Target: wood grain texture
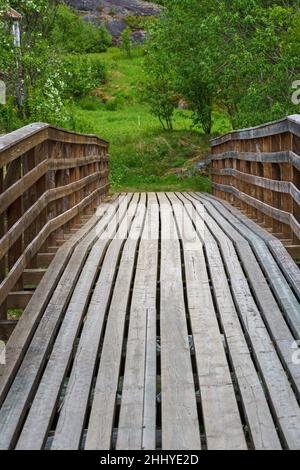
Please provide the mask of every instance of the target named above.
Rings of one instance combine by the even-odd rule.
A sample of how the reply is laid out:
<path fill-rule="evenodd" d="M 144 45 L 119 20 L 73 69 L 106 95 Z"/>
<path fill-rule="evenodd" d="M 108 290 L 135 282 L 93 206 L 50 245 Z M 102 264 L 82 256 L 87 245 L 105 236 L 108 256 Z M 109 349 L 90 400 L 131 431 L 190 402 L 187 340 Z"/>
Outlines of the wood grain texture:
<path fill-rule="evenodd" d="M 122 403 L 118 428 L 117 449 L 155 449 L 156 443 L 156 317 L 157 313 L 156 302 L 158 251 L 159 227 L 159 208 L 155 194 L 148 194 L 147 201 L 147 213 L 140 243 L 131 305 L 125 370 L 122 394 Z"/>
<path fill-rule="evenodd" d="M 188 337 L 186 313 L 184 298 L 180 248 L 175 221 L 169 201 L 165 195 L 158 193 L 160 206 L 161 222 L 161 265 L 160 284 L 161 288 L 160 311 L 161 361 L 162 411 L 162 448 L 171 450 L 200 449 L 201 447 L 195 395 L 195 390 Z"/>
<path fill-rule="evenodd" d="M 299 185 L 300 157 L 299 153 L 300 115 L 293 115 L 279 121 L 269 123 L 252 128 L 234 131 L 212 140 L 211 171 L 214 195 L 225 200 L 243 211 L 249 217 L 254 219 L 280 238 L 291 240 L 295 245 L 299 245 L 300 235 L 300 200 Z"/>
<path fill-rule="evenodd" d="M 92 407 L 89 421 L 85 448 L 90 450 L 93 449 L 109 449 L 111 445 L 116 399 L 119 383 L 119 375 L 123 342 L 124 338 L 125 318 L 127 311 L 130 293 L 131 280 L 134 274 L 134 265 L 138 241 L 143 228 L 145 213 L 145 195 L 141 195 L 140 207 L 130 229 L 129 234 L 123 249 L 111 303 L 109 310 L 103 346 L 101 356 L 99 369 L 96 382 Z"/>
<path fill-rule="evenodd" d="M 170 193 L 169 197 L 173 208 L 183 246 L 188 306 L 196 358 L 202 408 L 208 450 L 224 450 L 228 449 L 245 450 L 247 447 L 235 395 L 229 366 L 226 356 L 221 333 L 218 324 L 217 315 L 213 303 L 202 244 L 188 214 L 193 212 L 191 203 L 185 202 L 180 204 L 181 200 Z"/>
<path fill-rule="evenodd" d="M 62 243 L 48 269 L 26 268 L 24 280 L 41 280 L 35 293 L 20 291 L 9 295 L 10 301 L 29 302 L 7 345 L 7 364 L 0 367 L 0 449 L 44 449 L 63 450 L 88 449 L 147 450 L 246 449 L 300 449 L 299 367 L 293 359 L 299 352 L 296 345 L 299 302 L 297 296 L 297 276 L 290 257 L 277 239 L 227 202 L 203 193 L 128 194 L 116 195 L 107 205 L 101 202 L 92 218 L 85 216 L 78 231 L 71 227 L 69 235 L 61 234 L 57 244 Z M 91 183 L 93 193 L 87 195 L 82 187 L 73 202 L 80 205 L 83 197 L 88 208 L 97 190 Z M 56 227 L 76 212 L 70 209 L 48 220 L 58 220 Z M 4 320 L 0 325 L 8 334 L 13 325 Z M 70 174 L 59 180 L 70 184 L 77 181 Z M 77 176 L 83 179 L 88 175 L 80 169 Z M 62 151 L 61 143 L 57 141 L 55 152 Z M 53 244 L 46 256 L 55 255 Z"/>
<path fill-rule="evenodd" d="M 36 123 L 0 137 L 0 166 L 1 170 L 0 211 L 2 220 L 8 222 L 2 224 L 0 246 L 0 261 L 3 273 L 0 280 L 0 302 L 1 318 L 7 315 L 7 298 L 11 290 L 22 290 L 22 272 L 28 267 L 37 267 L 39 252 L 47 253 L 47 247 L 53 245 L 56 236 L 71 230 L 80 220 L 80 216 L 85 213 L 92 214 L 100 200 L 108 194 L 109 187 L 108 174 L 108 142 L 93 135 L 85 135 L 67 131 L 42 123 Z"/>
<path fill-rule="evenodd" d="M 93 245 L 89 254 L 85 261 L 69 302 L 58 334 L 55 340 L 46 368 L 44 372 L 27 418 L 18 442 L 17 449 L 38 449 L 42 447 L 54 413 L 59 393 L 69 364 L 71 360 L 71 352 L 86 310 L 89 297 L 92 289 L 100 266 L 106 250 L 118 227 L 118 223 L 125 217 L 127 209 L 127 201 L 125 200 L 120 203 L 119 208 L 115 215 L 109 223 L 106 229 L 98 226 L 96 238 L 93 241 Z M 85 256 L 84 250 L 81 249 L 82 256 Z"/>
<path fill-rule="evenodd" d="M 0 411 L 0 448 L 9 448 L 12 444 L 17 434 L 19 424 L 27 409 L 35 387 L 37 383 L 37 378 L 41 373 L 46 356 L 53 341 L 61 318 L 70 299 L 85 262 L 88 253 L 98 236 L 97 234 L 105 229 L 110 219 L 114 217 L 114 205 L 100 220 L 99 224 L 84 238 L 80 242 L 75 248 L 73 253 L 61 278 L 60 278 L 51 298 L 48 302 L 46 309 L 23 359 L 21 366 L 7 395 Z"/>
<path fill-rule="evenodd" d="M 238 306 L 238 311 L 244 327 L 249 336 L 249 339 L 255 352 L 260 369 L 269 393 L 272 404 L 276 414 L 277 422 L 285 437 L 287 445 L 290 449 L 295 449 L 299 448 L 300 440 L 300 409 L 285 372 L 282 366 L 254 300 L 245 277 L 242 270 L 233 245 L 222 231 L 207 213 L 205 219 L 208 226 L 218 239 L 220 247 L 227 269 L 231 283 L 233 295 Z"/>
<path fill-rule="evenodd" d="M 203 226 L 203 218 L 201 214 L 206 218 L 206 212 L 203 213 L 203 206 L 200 202 L 196 202 L 192 196 L 188 195 L 186 197 L 195 207 L 197 211 L 188 212 L 193 219 L 206 250 L 208 267 L 210 274 L 214 291 L 214 295 L 219 312 L 219 317 L 228 347 L 229 356 L 232 363 L 236 381 L 241 397 L 246 420 L 251 432 L 251 438 L 254 448 L 263 450 L 270 449 L 280 449 L 281 447 L 276 430 L 264 391 L 249 349 L 248 344 L 239 320 L 234 300 L 230 288 L 222 257 L 217 242 L 207 226 Z M 190 210 L 188 205 L 187 209 Z"/>

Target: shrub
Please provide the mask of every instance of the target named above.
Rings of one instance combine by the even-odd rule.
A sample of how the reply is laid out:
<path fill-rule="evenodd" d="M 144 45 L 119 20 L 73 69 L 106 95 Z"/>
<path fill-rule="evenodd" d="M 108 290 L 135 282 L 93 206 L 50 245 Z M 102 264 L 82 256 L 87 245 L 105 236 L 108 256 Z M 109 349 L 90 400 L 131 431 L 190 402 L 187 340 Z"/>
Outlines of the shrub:
<path fill-rule="evenodd" d="M 65 89 L 65 97 L 82 97 L 89 93 L 106 80 L 106 73 L 105 68 L 101 60 L 95 56 L 75 56 L 70 55 L 64 59 Z"/>
<path fill-rule="evenodd" d="M 53 44 L 58 48 L 67 52 L 76 53 L 103 52 L 112 44 L 112 38 L 111 36 L 103 25 L 98 26 L 81 18 L 77 13 L 62 3 L 58 8 L 58 9 L 51 37 Z"/>
<path fill-rule="evenodd" d="M 22 123 L 18 115 L 18 111 L 16 107 L 14 106 L 13 101 L 12 99 L 9 99 L 7 103 L 4 105 L 0 104 L 0 134 L 3 132 L 10 132 L 22 126 Z"/>
<path fill-rule="evenodd" d="M 121 39 L 121 44 L 122 48 L 128 57 L 130 58 L 132 54 L 132 47 L 131 34 L 132 32 L 130 28 L 128 27 L 122 32 Z"/>
<path fill-rule="evenodd" d="M 150 25 L 156 20 L 155 17 L 149 16 L 142 16 L 128 15 L 125 17 L 125 21 L 128 26 L 132 31 L 147 30 Z"/>

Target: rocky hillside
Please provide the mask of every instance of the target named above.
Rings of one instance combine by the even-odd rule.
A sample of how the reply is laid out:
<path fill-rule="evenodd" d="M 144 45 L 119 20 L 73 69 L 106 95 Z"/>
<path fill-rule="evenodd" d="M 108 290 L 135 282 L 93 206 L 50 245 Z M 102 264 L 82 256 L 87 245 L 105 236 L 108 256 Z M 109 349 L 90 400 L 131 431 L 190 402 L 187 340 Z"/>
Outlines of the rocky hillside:
<path fill-rule="evenodd" d="M 137 42 L 142 42 L 145 35 L 145 31 L 143 31 L 142 24 L 143 22 L 138 20 L 139 18 L 146 17 L 152 17 L 158 15 L 162 8 L 157 4 L 146 1 L 136 0 L 66 0 L 67 4 L 78 10 L 87 21 L 92 21 L 98 24 L 104 24 L 113 37 L 114 43 L 118 43 L 121 33 L 129 25 L 131 26 L 134 22 L 133 33 L 133 40 Z"/>

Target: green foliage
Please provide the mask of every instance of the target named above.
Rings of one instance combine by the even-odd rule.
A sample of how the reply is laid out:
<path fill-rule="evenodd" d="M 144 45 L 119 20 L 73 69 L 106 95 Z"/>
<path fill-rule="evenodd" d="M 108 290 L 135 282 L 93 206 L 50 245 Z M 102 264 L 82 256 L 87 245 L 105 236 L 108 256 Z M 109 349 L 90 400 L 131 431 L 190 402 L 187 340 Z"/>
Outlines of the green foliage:
<path fill-rule="evenodd" d="M 158 54 L 148 54 L 145 62 L 147 69 L 147 78 L 144 82 L 144 89 L 143 96 L 145 100 L 150 106 L 151 111 L 159 120 L 164 130 L 173 130 L 173 115 L 178 103 L 178 97 L 174 88 L 171 77 L 172 77 L 172 73 L 168 63 L 167 57 L 160 53 Z"/>
<path fill-rule="evenodd" d="M 73 120 L 74 130 L 81 132 L 87 132 L 99 135 L 110 142 L 110 174 L 111 190 L 116 191 L 161 191 L 210 190 L 210 184 L 207 178 L 198 174 L 194 169 L 193 162 L 202 159 L 209 150 L 209 143 L 207 138 L 199 132 L 190 130 L 191 123 L 191 112 L 183 110 L 175 110 L 173 117 L 174 132 L 167 132 L 163 131 L 157 120 L 149 111 L 149 107 L 139 92 L 140 81 L 144 73 L 142 66 L 143 56 L 143 51 L 137 48 L 133 50 L 132 58 L 127 58 L 118 48 L 112 48 L 99 56 L 108 71 L 108 80 L 101 88 L 101 92 L 107 102 L 88 110 L 86 104 L 86 99 L 80 100 L 74 109 Z M 228 123 L 223 114 L 218 113 L 216 131 L 227 131 Z"/>
<path fill-rule="evenodd" d="M 77 101 L 77 102 L 81 109 L 88 111 L 96 111 L 100 108 L 102 107 L 102 103 L 97 97 L 91 96 L 85 96 L 78 100 Z"/>
<path fill-rule="evenodd" d="M 102 61 L 95 55 L 83 55 L 79 56 L 69 55 L 63 59 L 64 83 L 64 93 L 65 97 L 70 98 L 74 97 L 79 98 L 88 94 L 103 83 L 106 79 L 106 72 Z"/>
<path fill-rule="evenodd" d="M 0 23 L 0 37 L 1 41 L 0 56 L 0 69 L 6 84 L 9 98 L 8 104 L 0 108 L 0 129 L 5 131 L 19 127 L 21 123 L 36 121 L 46 121 L 57 125 L 68 126 L 71 116 L 69 110 L 69 102 L 75 98 L 81 97 L 103 83 L 105 79 L 105 70 L 98 57 L 66 54 L 66 52 L 85 52 L 92 48 L 98 50 L 104 50 L 111 40 L 104 30 L 99 30 L 93 25 L 85 22 L 66 6 L 56 1 L 51 2 L 44 0 L 0 0 L 0 10 L 4 11 L 9 6 L 16 8 L 22 14 L 21 33 L 21 47 L 16 47 L 13 43 L 10 23 L 2 16 Z"/>
<path fill-rule="evenodd" d="M 279 0 L 275 1 L 261 0 L 221 0 L 215 3 L 208 0 L 165 0 L 166 9 L 161 17 L 151 29 L 151 37 L 147 50 L 150 59 L 146 59 L 145 64 L 150 80 L 153 73 L 153 63 L 168 60 L 164 67 L 169 69 L 169 89 L 186 99 L 194 115 L 194 124 L 203 128 L 206 132 L 210 132 L 212 123 L 212 110 L 216 104 L 226 110 L 233 126 L 238 127 L 254 125 L 282 117 L 300 110 L 291 102 L 291 88 L 293 81 L 300 78 L 299 54 L 300 50 L 300 23 L 299 0 Z M 159 90 L 152 90 L 154 95 Z"/>
<path fill-rule="evenodd" d="M 130 28 L 128 27 L 123 30 L 121 37 L 121 44 L 122 48 L 129 59 L 132 55 L 132 45 L 131 36 L 132 32 Z"/>
<path fill-rule="evenodd" d="M 22 120 L 18 117 L 18 112 L 12 100 L 13 99 L 9 99 L 5 106 L 1 104 L 0 103 L 0 132 L 2 131 L 1 130 L 5 130 L 9 132 L 14 130 L 22 126 Z"/>
<path fill-rule="evenodd" d="M 186 131 L 167 133 L 150 133 L 137 143 L 133 140 L 127 144 L 127 152 L 122 152 L 117 159 L 113 159 L 111 163 L 111 182 L 116 189 L 129 190 L 150 190 L 154 191 L 165 190 L 189 190 L 210 191 L 210 184 L 207 178 L 196 173 L 191 177 L 189 177 L 189 161 L 202 146 L 206 149 L 207 144 L 203 138 L 196 133 Z"/>
<path fill-rule="evenodd" d="M 156 18 L 151 16 L 144 16 L 128 15 L 125 17 L 125 21 L 128 26 L 131 30 L 131 31 L 148 30 L 148 29 L 156 20 Z"/>
<path fill-rule="evenodd" d="M 23 314 L 24 309 L 8 309 L 7 314 L 8 321 L 9 320 L 19 320 Z"/>
<path fill-rule="evenodd" d="M 99 27 L 90 22 L 87 22 L 71 9 L 64 4 L 60 4 L 57 11 L 54 27 L 51 36 L 51 41 L 55 47 L 63 51 L 80 54 L 93 52 L 93 53 L 105 51 L 111 44 L 112 40 L 111 36 L 107 31 L 103 25 Z"/>

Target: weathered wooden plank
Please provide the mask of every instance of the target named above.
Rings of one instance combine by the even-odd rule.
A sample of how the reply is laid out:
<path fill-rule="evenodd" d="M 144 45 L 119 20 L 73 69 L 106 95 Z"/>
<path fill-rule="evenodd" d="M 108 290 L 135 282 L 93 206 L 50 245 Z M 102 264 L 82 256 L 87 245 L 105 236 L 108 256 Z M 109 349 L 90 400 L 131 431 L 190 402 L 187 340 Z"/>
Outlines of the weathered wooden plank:
<path fill-rule="evenodd" d="M 296 450 L 300 448 L 300 409 L 287 377 L 275 350 L 274 346 L 255 303 L 235 251 L 233 244 L 208 214 L 206 214 L 205 220 L 209 228 L 217 238 L 228 272 L 229 277 L 231 281 L 232 290 L 243 325 L 249 336 L 249 340 L 255 352 L 255 356 L 269 394 L 270 398 L 276 417 L 277 422 L 288 448 Z"/>
<path fill-rule="evenodd" d="M 264 213 L 267 217 L 272 218 L 280 222 L 290 226 L 291 229 L 298 239 L 300 239 L 300 224 L 296 219 L 293 214 L 289 213 L 273 207 L 254 198 L 232 186 L 225 185 L 216 183 L 212 183 L 214 187 L 221 190 L 221 191 L 230 193 L 235 195 L 240 200 L 245 202 L 249 205 L 259 210 Z"/>
<path fill-rule="evenodd" d="M 160 285 L 160 325 L 161 347 L 162 429 L 162 448 L 172 450 L 197 449 L 201 448 L 195 390 L 189 345 L 181 266 L 181 258 L 176 226 L 169 201 L 164 194 L 160 193 L 158 195 L 160 205 L 161 227 L 161 262 Z"/>
<path fill-rule="evenodd" d="M 42 124 L 37 123 L 22 128 L 0 137 L 0 152 L 1 156 L 0 163 L 0 167 L 7 165 L 26 153 L 30 150 L 46 140 L 48 136 L 48 125 L 41 123 Z"/>
<path fill-rule="evenodd" d="M 300 300 L 300 272 L 297 266 L 286 250 L 281 241 L 276 238 L 270 233 L 265 230 L 243 214 L 236 208 L 227 202 L 213 196 L 209 196 L 216 201 L 223 206 L 232 214 L 254 233 L 265 242 L 272 253 L 288 281 L 293 287 L 298 299 Z"/>
<path fill-rule="evenodd" d="M 42 279 L 45 274 L 47 270 L 45 269 L 31 268 L 33 269 L 25 269 L 23 272 L 23 284 L 24 286 L 31 285 L 38 285 Z"/>
<path fill-rule="evenodd" d="M 109 449 L 111 445 L 112 433 L 114 421 L 116 399 L 116 395 L 118 390 L 120 366 L 124 336 L 125 320 L 130 294 L 131 283 L 134 272 L 134 265 L 139 238 L 142 232 L 145 214 L 145 195 L 141 195 L 141 197 L 138 213 L 131 226 L 128 238 L 125 243 L 122 254 L 111 303 L 109 310 L 99 369 L 96 382 L 92 407 L 89 421 L 85 448 L 90 450 Z"/>
<path fill-rule="evenodd" d="M 66 212 L 47 222 L 47 223 L 32 242 L 26 248 L 23 253 L 18 259 L 8 275 L 0 285 L 0 303 L 3 302 L 22 274 L 23 270 L 27 267 L 33 257 L 45 242 L 51 233 L 64 225 L 75 217 L 96 198 L 99 193 L 102 194 L 106 192 L 107 186 L 105 186 L 96 190 L 84 199 L 76 206 L 70 209 Z"/>
<path fill-rule="evenodd" d="M 19 429 L 19 425 L 25 415 L 30 402 L 31 397 L 44 364 L 46 358 L 56 333 L 59 322 L 64 312 L 85 262 L 86 257 L 96 238 L 98 238 L 109 222 L 115 215 L 116 206 L 112 205 L 104 213 L 99 222 L 87 236 L 81 240 L 71 256 L 70 260 L 60 279 L 56 280 L 58 275 L 62 271 L 53 273 L 55 277 L 55 283 L 57 286 L 50 300 L 49 299 L 42 317 L 37 328 L 33 338 L 25 354 L 23 360 L 0 410 L 0 448 L 8 448 L 12 446 L 18 435 Z M 42 287 L 48 289 L 48 287 L 43 284 L 48 275 L 45 275 L 34 297 L 38 297 L 38 292 L 42 292 Z M 30 329 L 26 328 L 23 321 L 24 334 L 24 342 L 27 346 L 26 337 L 30 333 Z M 2 389 L 4 393 L 5 390 L 5 383 L 8 379 L 7 375 L 4 375 Z M 42 313 L 38 312 L 35 315 L 40 317 Z M 14 362 L 17 362 L 19 358 L 17 356 Z M 24 347 L 21 342 L 20 348 Z M 67 249 L 66 245 L 62 248 Z"/>
<path fill-rule="evenodd" d="M 32 299 L 27 307 L 18 323 L 16 330 L 6 347 L 7 351 L 7 362 L 6 366 L 0 366 L 0 404 L 2 403 L 13 376 L 14 372 L 20 363 L 22 359 L 27 346 L 35 330 L 35 326 L 39 320 L 57 284 L 58 280 L 61 276 L 68 262 L 75 247 L 97 223 L 106 210 L 103 207 L 103 213 L 93 217 L 72 239 L 72 240 L 59 249 L 58 255 L 55 260 L 47 271 L 38 288 L 38 293 Z"/>
<path fill-rule="evenodd" d="M 216 162 L 223 160 L 235 160 L 264 163 L 277 163 L 275 164 L 289 163 L 300 172 L 300 156 L 294 152 L 290 150 L 281 151 L 277 152 L 244 152 L 234 151 L 226 151 L 222 153 L 215 153 L 210 156 L 211 163 Z M 219 168 L 214 168 L 214 171 L 218 169 Z"/>
<path fill-rule="evenodd" d="M 0 196 L 0 214 L 4 212 L 12 203 L 33 185 L 43 176 L 49 171 L 49 168 L 54 169 L 60 169 L 69 168 L 68 162 L 64 160 L 61 162 L 53 160 L 49 161 L 45 160 L 38 165 L 24 176 L 6 189 Z M 53 193 L 58 197 L 62 197 L 72 193 L 91 183 L 100 177 L 104 177 L 108 174 L 107 169 L 90 174 L 84 178 L 71 184 L 62 186 L 61 188 L 56 188 L 56 191 L 48 191 L 47 194 L 51 194 Z M 74 160 L 74 165 L 76 166 L 77 160 Z M 89 163 L 85 160 L 85 165 Z"/>
<path fill-rule="evenodd" d="M 234 131 L 228 133 L 211 141 L 212 148 L 213 147 L 224 144 L 226 142 L 233 140 L 237 141 L 238 140 L 255 139 L 282 134 L 288 132 L 294 133 L 295 135 L 300 136 L 300 128 L 299 115 L 293 115 L 286 118 L 276 121 L 264 124 L 256 127 Z"/>
<path fill-rule="evenodd" d="M 221 206 L 222 214 L 249 242 L 256 255 L 260 261 L 260 264 L 273 289 L 274 294 L 281 307 L 290 326 L 296 338 L 300 338 L 300 309 L 299 304 L 295 296 L 270 252 L 266 249 L 266 245 L 257 234 L 248 228 L 235 217 L 232 216 L 226 209 Z M 254 226 L 253 222 L 250 226 Z"/>
<path fill-rule="evenodd" d="M 33 185 L 44 175 L 48 172 L 48 165 L 47 161 L 43 161 L 33 169 L 27 173 L 20 179 L 13 184 L 8 187 L 0 196 L 0 215 L 18 198 Z"/>
<path fill-rule="evenodd" d="M 21 157 L 11 162 L 7 169 L 7 172 L 4 181 L 4 186 L 5 188 L 14 183 L 21 178 L 22 172 Z M 6 212 L 7 224 L 8 231 L 16 222 L 19 218 L 23 211 L 22 199 L 23 198 L 19 197 L 8 207 Z M 23 238 L 19 236 L 8 251 L 8 271 L 12 268 L 18 259 L 21 255 L 23 250 Z M 11 288 L 20 289 L 22 286 L 18 276 Z M 2 302 L 0 299 L 0 304 L 6 299 L 2 299 Z"/>
<path fill-rule="evenodd" d="M 6 275 L 7 269 L 7 261 L 5 257 L 0 257 L 0 283 L 2 282 Z M 6 229 L 6 222 L 4 217 L 0 217 L 0 240 L 1 240 L 5 233 Z M 6 310 L 7 310 L 5 302 L 3 302 L 0 306 L 0 320 L 6 320 Z M 0 168 L 0 193 L 1 195 L 4 189 L 4 173 L 3 168 Z M 0 330 L 0 337 L 2 340 L 2 334 Z"/>
<path fill-rule="evenodd" d="M 223 342 L 214 307 L 207 273 L 207 269 L 202 244 L 199 238 L 186 209 L 190 205 L 189 212 L 193 211 L 192 205 L 188 201 L 184 202 L 185 208 L 175 195 L 169 194 L 179 230 L 179 235 L 182 240 L 186 280 L 187 298 L 197 365 L 197 370 L 200 387 L 200 392 L 206 439 L 208 450 L 242 450 L 247 448 L 240 416 L 232 382 L 231 375 L 224 348 Z"/>
<path fill-rule="evenodd" d="M 211 162 L 218 161 L 227 159 L 234 160 L 240 160 L 253 162 L 268 163 L 288 163 L 290 160 L 290 151 L 270 152 L 255 152 L 245 151 L 245 152 L 234 150 L 227 150 L 221 153 L 215 153 L 210 156 Z M 214 168 L 215 171 L 218 168 Z"/>
<path fill-rule="evenodd" d="M 53 260 L 55 256 L 55 254 L 53 253 L 38 253 L 37 258 L 37 267 L 40 268 L 48 268 Z"/>
<path fill-rule="evenodd" d="M 106 157 L 101 157 L 98 155 L 93 155 L 89 156 L 80 157 L 72 158 L 65 158 L 61 159 L 57 158 L 52 158 L 48 160 L 48 164 L 49 170 L 61 170 L 71 168 L 79 168 L 93 163 L 102 162 L 108 162 L 108 158 Z"/>
<path fill-rule="evenodd" d="M 7 300 L 7 308 L 10 309 L 25 309 L 30 300 L 31 300 L 33 293 L 29 291 L 14 291 L 9 294 Z"/>
<path fill-rule="evenodd" d="M 49 139 L 58 142 L 65 142 L 72 143 L 80 145 L 94 145 L 99 146 L 106 149 L 108 145 L 108 142 L 96 135 L 90 134 L 80 134 L 76 132 L 68 130 L 63 129 L 55 126 L 49 126 Z"/>
<path fill-rule="evenodd" d="M 246 272 L 258 305 L 262 313 L 277 349 L 293 381 L 299 397 L 300 397 L 300 368 L 292 361 L 291 347 L 294 342 L 294 338 L 284 319 L 281 311 L 278 306 L 256 258 L 247 240 L 240 235 L 232 224 L 231 224 L 223 217 L 224 211 L 221 205 L 221 212 L 217 212 L 218 204 L 208 197 L 198 195 L 198 197 L 204 205 L 208 212 L 235 244 L 240 259 Z"/>
<path fill-rule="evenodd" d="M 155 194 L 149 193 L 147 200 L 147 212 L 139 249 L 130 313 L 130 317 L 126 359 L 117 441 L 117 449 L 155 449 L 156 445 L 156 317 L 157 313 L 156 304 L 157 271 L 158 261 L 159 215 L 159 208 Z"/>
<path fill-rule="evenodd" d="M 203 241 L 207 257 L 208 267 L 213 285 L 215 300 L 218 307 L 219 315 L 219 319 L 222 325 L 239 392 L 241 396 L 243 409 L 255 449 L 265 450 L 268 449 L 280 449 L 281 447 L 266 397 L 265 397 L 262 385 L 256 371 L 237 313 L 234 301 L 229 286 L 227 277 L 217 243 L 207 227 L 203 225 L 206 218 L 206 213 L 203 214 L 203 206 L 199 201 L 197 202 L 191 195 L 177 195 L 182 200 L 188 199 L 196 209 L 196 213 L 187 206 L 186 209 L 195 224 L 198 234 Z"/>
<path fill-rule="evenodd" d="M 39 385 L 18 441 L 17 449 L 40 449 L 43 445 L 55 411 L 59 393 L 71 359 L 72 349 L 85 313 L 91 290 L 93 286 L 106 249 L 112 239 L 115 235 L 119 223 L 126 215 L 128 207 L 126 199 L 120 203 L 120 207 L 115 216 L 109 223 L 103 232 L 98 234 L 99 239 L 94 243 L 90 253 L 85 261 L 84 265 L 77 282 L 69 302 L 60 328 L 44 372 Z"/>
<path fill-rule="evenodd" d="M 241 221 L 245 227 L 247 227 L 261 239 L 265 242 L 272 253 L 288 281 L 293 287 L 299 301 L 300 299 L 300 272 L 297 266 L 293 260 L 288 254 L 282 242 L 266 231 L 250 219 L 246 217 L 234 207 L 226 202 L 217 198 L 216 200 L 230 212 L 234 215 L 236 219 Z M 209 196 L 213 199 L 216 199 L 212 196 Z"/>
<path fill-rule="evenodd" d="M 233 168 L 225 168 L 221 169 L 212 170 L 212 175 L 219 175 L 232 176 L 239 180 L 250 183 L 265 189 L 271 190 L 278 193 L 282 193 L 291 195 L 294 201 L 298 204 L 300 204 L 300 191 L 291 181 L 286 181 L 274 180 L 250 174 L 244 173 Z"/>
<path fill-rule="evenodd" d="M 25 213 L 18 218 L 16 222 L 0 240 L 0 257 L 3 257 L 16 240 L 21 236 L 28 227 L 30 227 L 47 207 L 50 203 L 81 189 L 87 184 L 96 180 L 98 175 L 92 175 L 63 187 L 50 189 L 43 194 Z M 107 186 L 102 186 L 102 189 L 106 190 Z"/>
<path fill-rule="evenodd" d="M 0 167 L 2 167 L 48 139 L 59 142 L 70 143 L 87 146 L 94 145 L 107 150 L 109 143 L 95 135 L 90 135 L 80 134 L 62 129 L 43 123 L 34 123 L 0 137 L 0 150 L 1 156 Z"/>
<path fill-rule="evenodd" d="M 68 386 L 62 407 L 60 412 L 51 449 L 56 450 L 77 449 L 79 448 L 85 420 L 92 381 L 95 370 L 97 357 L 99 352 L 99 346 L 103 330 L 105 316 L 114 287 L 114 280 L 121 249 L 124 242 L 124 238 L 131 223 L 130 219 L 125 218 L 120 224 L 115 239 L 112 240 L 107 250 L 95 288 L 90 302 L 72 370 L 68 382 Z M 135 216 L 134 207 L 138 201 L 138 197 L 136 195 L 131 202 L 131 218 Z M 76 402 L 76 413 L 74 413 L 74 402 Z"/>

